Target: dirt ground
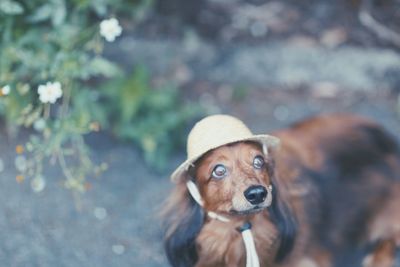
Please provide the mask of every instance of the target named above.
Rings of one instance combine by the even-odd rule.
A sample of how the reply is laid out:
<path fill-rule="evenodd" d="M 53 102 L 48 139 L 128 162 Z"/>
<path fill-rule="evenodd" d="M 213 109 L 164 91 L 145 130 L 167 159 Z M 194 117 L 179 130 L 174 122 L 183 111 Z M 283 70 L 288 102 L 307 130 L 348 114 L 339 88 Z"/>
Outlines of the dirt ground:
<path fill-rule="evenodd" d="M 301 119 L 321 113 L 336 112 L 349 112 L 364 115 L 378 121 L 400 140 L 399 107 L 398 95 L 400 88 L 400 63 L 395 60 L 389 64 L 377 62 L 381 55 L 389 53 L 388 59 L 399 57 L 399 50 L 376 37 L 362 27 L 354 17 L 360 4 L 356 1 L 302 1 L 301 5 L 294 1 L 270 2 L 262 1 L 230 1 L 220 0 L 198 1 L 198 6 L 179 5 L 183 1 L 173 0 L 158 3 L 158 13 L 148 20 L 146 25 L 138 25 L 136 29 L 129 29 L 117 45 L 108 48 L 109 55 L 131 67 L 141 48 L 138 38 L 160 48 L 153 51 L 159 51 L 149 64 L 157 79 L 172 79 L 180 85 L 184 98 L 198 101 L 211 113 L 228 113 L 242 118 L 255 133 L 271 132 Z M 95 161 L 106 161 L 110 167 L 101 177 L 91 180 L 92 188 L 86 193 L 77 197 L 61 186 L 62 181 L 59 169 L 48 167 L 46 188 L 39 194 L 33 192 L 28 181 L 18 185 L 15 180 L 14 147 L 22 139 L 10 139 L 2 133 L 0 141 L 0 157 L 5 164 L 0 181 L 0 199 L 2 215 L 0 219 L 0 266 L 19 267 L 81 266 L 86 267 L 126 266 L 155 267 L 168 266 L 162 247 L 161 222 L 157 214 L 163 207 L 162 203 L 172 186 L 168 177 L 171 172 L 185 157 L 184 151 L 180 151 L 172 158 L 168 168 L 164 173 L 158 174 L 145 165 L 138 150 L 130 144 L 118 142 L 106 133 L 101 133 L 87 136 Z M 337 56 L 336 52 L 349 47 L 358 53 L 363 65 L 372 64 L 357 74 L 361 82 L 352 84 L 353 71 L 340 72 L 344 64 L 337 67 L 339 75 L 320 80 L 308 78 L 291 82 L 290 78 L 263 80 L 265 69 L 259 68 L 257 76 L 250 74 L 241 82 L 231 82 L 232 73 L 240 73 L 240 67 L 233 70 L 229 60 L 232 50 L 216 49 L 231 42 L 235 43 L 237 51 L 251 51 L 255 46 L 263 48 L 273 42 L 280 44 L 295 43 L 305 45 L 310 49 L 332 53 L 332 58 Z M 217 55 L 205 65 L 200 57 L 177 57 L 162 50 L 164 44 L 172 40 L 173 44 L 189 43 L 194 50 L 182 50 L 182 54 L 196 53 L 199 42 L 212 55 Z M 286 14 L 283 21 L 278 22 L 270 20 L 267 32 L 258 24 L 251 29 L 251 24 L 259 20 L 251 6 L 261 6 L 273 15 Z M 399 17 L 398 10 L 386 6 L 399 6 L 397 1 L 381 1 L 382 5 L 374 11 L 377 17 L 393 18 L 388 25 L 395 29 L 400 23 L 394 23 Z M 216 64 L 227 74 L 214 81 L 204 68 Z M 232 27 L 232 17 L 248 9 L 246 27 L 240 28 L 240 18 Z M 321 37 L 329 30 L 337 27 L 341 28 L 327 41 Z M 313 73 L 315 69 L 323 68 L 324 64 L 309 64 L 308 72 Z M 296 57 L 284 63 L 302 69 Z M 280 32 L 274 29 L 280 22 L 285 28 Z M 371 75 L 368 71 L 375 66 L 375 72 L 383 75 Z M 372 48 L 376 57 L 369 62 Z M 122 61 L 127 52 L 131 60 Z M 247 57 L 250 65 L 256 56 Z M 259 82 L 252 82 L 253 77 L 260 77 Z"/>
<path fill-rule="evenodd" d="M 306 0 L 302 1 L 290 0 L 281 1 L 259 0 L 201 0 L 197 1 L 171 0 L 169 1 L 157 1 L 158 16 L 146 21 L 141 33 L 146 36 L 159 35 L 160 31 L 169 36 L 183 36 L 190 26 L 204 38 L 223 43 L 235 42 L 258 43 L 265 44 L 266 41 L 291 40 L 298 38 L 307 38 L 327 45 L 349 43 L 364 47 L 385 46 L 392 46 L 393 44 L 379 38 L 371 31 L 366 29 L 359 19 L 360 10 L 366 10 L 379 22 L 394 31 L 400 32 L 400 2 L 396 0 L 339 0 L 335 1 L 325 0 Z M 160 30 L 161 20 L 163 25 Z"/>
<path fill-rule="evenodd" d="M 52 178 L 47 180 L 47 187 L 39 195 L 31 191 L 29 183 L 17 184 L 14 177 L 13 156 L 8 153 L 14 149 L 13 141 L 1 142 L 2 159 L 7 163 L 0 182 L 0 201 L 4 215 L 0 217 L 0 237 L 2 241 L 0 252 L 0 266 L 138 266 L 155 267 L 168 265 L 162 249 L 161 223 L 157 215 L 171 187 L 168 175 L 184 158 L 183 151 L 173 159 L 168 170 L 159 176 L 146 166 L 134 146 L 117 142 L 105 134 L 88 136 L 88 141 L 93 149 L 93 155 L 97 161 L 107 161 L 111 168 L 102 176 L 95 180 L 90 181 L 93 185 L 92 189 L 80 197 L 78 202 L 69 191 L 62 188 L 59 170 L 49 169 L 46 176 Z M 215 98 L 203 94 L 202 100 L 212 110 L 231 114 L 241 117 L 257 133 L 270 132 L 305 117 L 322 112 L 353 112 L 373 118 L 381 122 L 394 134 L 400 132 L 395 99 L 391 93 L 358 93 L 343 91 L 338 96 L 331 98 L 313 96 L 308 89 L 287 91 L 256 89 L 248 93 L 239 100 L 227 100 L 222 91 L 227 89 L 220 88 Z M 196 90 L 202 91 L 202 85 L 195 85 Z M 81 208 L 77 209 L 77 203 Z"/>

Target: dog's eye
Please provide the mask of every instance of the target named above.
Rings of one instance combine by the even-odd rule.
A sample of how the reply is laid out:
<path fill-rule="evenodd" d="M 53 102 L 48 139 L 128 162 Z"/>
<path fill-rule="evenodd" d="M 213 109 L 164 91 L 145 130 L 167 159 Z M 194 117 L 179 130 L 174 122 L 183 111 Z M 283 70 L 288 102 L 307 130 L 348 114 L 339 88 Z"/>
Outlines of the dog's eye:
<path fill-rule="evenodd" d="M 259 169 L 261 169 L 264 165 L 265 161 L 264 163 L 264 160 L 262 156 L 256 156 L 253 161 L 253 164 L 254 168 Z"/>
<path fill-rule="evenodd" d="M 220 164 L 218 164 L 218 166 L 217 164 L 213 170 L 212 175 L 213 178 L 220 179 L 224 177 L 225 177 L 226 173 L 226 167 L 224 165 Z"/>

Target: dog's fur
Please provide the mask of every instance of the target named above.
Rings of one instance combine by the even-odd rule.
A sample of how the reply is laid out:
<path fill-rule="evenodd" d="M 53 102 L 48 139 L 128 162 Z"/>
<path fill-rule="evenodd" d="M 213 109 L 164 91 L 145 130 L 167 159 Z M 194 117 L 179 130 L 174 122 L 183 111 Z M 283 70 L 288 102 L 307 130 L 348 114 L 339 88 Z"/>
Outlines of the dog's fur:
<path fill-rule="evenodd" d="M 189 194 L 184 181 L 179 182 L 168 201 L 166 225 L 165 245 L 168 258 L 173 267 L 197 266 L 245 266 L 246 256 L 242 238 L 236 229 L 246 221 L 250 221 L 261 266 L 347 266 L 392 267 L 400 244 L 400 150 L 393 138 L 374 122 L 357 116 L 336 114 L 321 116 L 298 123 L 289 128 L 272 134 L 282 139 L 280 147 L 269 151 L 268 155 L 264 155 L 260 146 L 254 143 L 241 142 L 217 148 L 203 156 L 187 174 L 197 185 L 204 200 L 204 208 L 200 207 Z M 242 194 L 251 185 L 267 186 L 273 184 L 273 198 L 271 207 L 252 213 L 251 206 Z M 210 178 L 214 165 L 223 163 L 229 172 L 224 179 Z M 213 211 L 229 217 L 230 223 L 208 218 L 205 211 Z M 262 155 L 266 163 L 260 171 L 251 166 L 255 155 Z"/>

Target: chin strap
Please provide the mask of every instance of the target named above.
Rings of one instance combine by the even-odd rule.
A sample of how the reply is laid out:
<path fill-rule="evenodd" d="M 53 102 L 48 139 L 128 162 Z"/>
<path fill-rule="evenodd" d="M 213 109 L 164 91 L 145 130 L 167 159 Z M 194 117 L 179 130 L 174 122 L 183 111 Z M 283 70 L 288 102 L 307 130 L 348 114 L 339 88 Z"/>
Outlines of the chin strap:
<path fill-rule="evenodd" d="M 250 222 L 245 222 L 242 226 L 237 229 L 241 234 L 244 242 L 246 253 L 246 267 L 258 267 L 260 266 L 258 257 L 251 229 L 252 226 Z M 192 180 L 188 180 L 186 184 L 190 194 L 197 203 L 202 207 L 204 206 L 204 202 L 196 185 Z M 207 215 L 212 219 L 216 219 L 223 222 L 227 222 L 231 221 L 226 217 L 211 211 L 207 211 Z M 272 187 L 270 184 L 267 188 L 268 192 L 267 199 L 267 205 L 269 206 L 272 201 Z"/>

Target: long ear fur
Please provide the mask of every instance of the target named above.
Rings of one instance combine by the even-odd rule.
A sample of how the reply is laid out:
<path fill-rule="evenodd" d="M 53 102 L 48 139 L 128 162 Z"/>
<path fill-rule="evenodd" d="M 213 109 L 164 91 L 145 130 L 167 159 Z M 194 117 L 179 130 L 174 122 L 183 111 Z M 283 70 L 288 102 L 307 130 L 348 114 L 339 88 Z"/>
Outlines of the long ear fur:
<path fill-rule="evenodd" d="M 195 240 L 203 224 L 204 216 L 202 208 L 193 200 L 188 191 L 184 182 L 182 182 L 176 186 L 175 190 L 171 194 L 171 196 L 168 201 L 166 211 L 164 212 L 166 229 L 165 230 L 165 234 L 164 245 L 168 259 L 173 267 L 189 267 L 194 266 L 197 260 L 197 256 Z"/>
<path fill-rule="evenodd" d="M 297 223 L 285 201 L 281 197 L 279 191 L 279 186 L 273 186 L 273 199 L 271 207 L 269 210 L 272 221 L 276 224 L 280 237 L 280 243 L 275 260 L 276 262 L 280 262 L 284 260 L 287 255 L 293 250 L 294 244 L 297 232 Z"/>

